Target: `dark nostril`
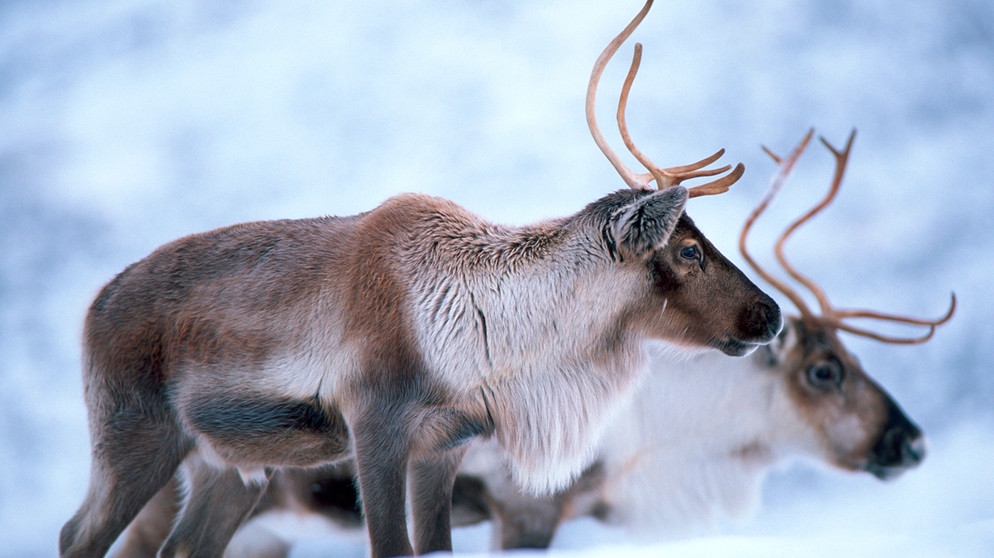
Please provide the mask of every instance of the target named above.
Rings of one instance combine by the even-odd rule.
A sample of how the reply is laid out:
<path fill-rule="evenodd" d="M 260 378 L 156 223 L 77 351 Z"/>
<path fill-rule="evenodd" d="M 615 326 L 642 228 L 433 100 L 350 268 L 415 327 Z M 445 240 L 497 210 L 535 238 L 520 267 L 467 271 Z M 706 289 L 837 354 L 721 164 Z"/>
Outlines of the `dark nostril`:
<path fill-rule="evenodd" d="M 781 311 L 778 305 L 768 297 L 764 300 L 760 300 L 745 312 L 743 313 L 740 331 L 746 332 L 751 339 L 760 342 L 767 342 L 773 339 L 780 332 L 782 325 Z"/>
<path fill-rule="evenodd" d="M 894 427 L 887 430 L 882 439 L 878 454 L 878 459 L 881 464 L 889 466 L 900 466 L 905 467 L 918 465 L 924 458 L 926 453 L 924 436 L 918 431 L 912 431 L 899 427 Z"/>
<path fill-rule="evenodd" d="M 883 466 L 894 467 L 913 467 L 924 459 L 926 451 L 924 434 L 901 410 L 893 401 L 888 400 L 887 413 L 887 420 L 881 435 L 872 451 L 876 463 Z"/>
<path fill-rule="evenodd" d="M 913 438 L 905 437 L 901 448 L 902 462 L 909 465 L 916 465 L 923 461 L 927 452 L 925 440 L 924 436 L 920 435 Z"/>

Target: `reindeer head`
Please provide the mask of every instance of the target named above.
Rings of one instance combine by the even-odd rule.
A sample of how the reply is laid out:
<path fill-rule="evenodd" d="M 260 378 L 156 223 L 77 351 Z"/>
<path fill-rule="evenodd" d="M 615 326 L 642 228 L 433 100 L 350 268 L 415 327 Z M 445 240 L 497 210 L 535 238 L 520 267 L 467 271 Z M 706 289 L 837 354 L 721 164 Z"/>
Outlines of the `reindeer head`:
<path fill-rule="evenodd" d="M 640 322 L 646 324 L 648 335 L 689 346 L 709 346 L 738 357 L 773 339 L 782 326 L 779 307 L 713 246 L 682 210 L 687 198 L 724 193 L 742 176 L 745 167 L 740 163 L 728 174 L 705 184 L 686 189 L 679 185 L 685 180 L 724 174 L 731 166 L 712 169 L 705 168 L 722 156 L 724 149 L 695 163 L 663 169 L 657 166 L 636 147 L 630 136 L 625 119 L 627 99 L 641 60 L 642 45 L 636 43 L 634 57 L 622 89 L 617 112 L 619 130 L 626 147 L 649 172 L 638 174 L 627 168 L 607 143 L 600 131 L 595 116 L 596 91 L 603 70 L 620 46 L 643 20 L 653 2 L 648 0 L 642 9 L 621 33 L 608 44 L 595 63 L 588 86 L 586 100 L 586 118 L 594 141 L 631 189 L 627 194 L 619 192 L 619 196 L 633 199 L 615 214 L 613 232 L 622 257 L 634 258 L 645 263 L 652 281 L 653 297 L 641 311 Z"/>
<path fill-rule="evenodd" d="M 746 237 L 753 223 L 775 195 L 809 142 L 813 132 L 809 132 L 786 160 L 765 150 L 780 166 L 768 193 L 746 221 L 740 237 L 740 250 L 748 262 L 762 277 L 788 297 L 798 309 L 800 315 L 788 317 L 788 323 L 778 339 L 765 352 L 769 366 L 788 375 L 789 394 L 807 426 L 817 431 L 815 438 L 822 442 L 817 450 L 831 463 L 843 469 L 867 471 L 881 479 L 893 478 L 921 462 L 925 454 L 924 435 L 884 390 L 865 372 L 856 358 L 847 350 L 838 337 L 839 330 L 889 343 L 902 344 L 922 343 L 931 338 L 936 328 L 950 319 L 955 309 L 955 295 L 946 314 L 934 320 L 891 315 L 865 310 L 834 309 L 821 287 L 800 273 L 785 259 L 783 248 L 788 237 L 833 200 L 841 184 L 855 133 L 851 135 L 844 150 L 840 151 L 822 139 L 835 158 L 835 173 L 828 193 L 818 204 L 787 227 L 775 245 L 775 257 L 790 277 L 807 288 L 817 299 L 822 313 L 814 313 L 796 291 L 759 266 L 746 250 Z M 867 318 L 929 328 L 922 336 L 905 338 L 888 336 L 852 325 L 845 320 Z"/>

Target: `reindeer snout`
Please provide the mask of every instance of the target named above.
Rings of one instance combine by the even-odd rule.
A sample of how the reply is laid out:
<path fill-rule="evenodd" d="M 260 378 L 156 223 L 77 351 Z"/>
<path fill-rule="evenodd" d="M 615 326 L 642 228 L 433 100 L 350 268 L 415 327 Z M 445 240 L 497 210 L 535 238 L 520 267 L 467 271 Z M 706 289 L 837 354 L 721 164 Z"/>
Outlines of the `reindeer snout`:
<path fill-rule="evenodd" d="M 779 306 L 770 297 L 764 297 L 755 304 L 744 310 L 740 316 L 738 327 L 742 336 L 740 340 L 755 343 L 767 343 L 773 340 L 782 328 L 782 315 Z"/>
<path fill-rule="evenodd" d="M 901 410 L 895 405 L 889 409 L 888 420 L 882 434 L 873 448 L 871 462 L 866 469 L 879 478 L 885 480 L 895 478 L 906 470 L 914 467 L 922 462 L 926 454 L 926 439 L 921 430 L 907 418 Z"/>
<path fill-rule="evenodd" d="M 878 463 L 883 466 L 900 467 L 912 467 L 918 465 L 924 458 L 926 453 L 924 436 L 914 425 L 909 423 L 910 429 L 902 426 L 894 426 L 885 431 L 879 442 L 875 451 Z"/>

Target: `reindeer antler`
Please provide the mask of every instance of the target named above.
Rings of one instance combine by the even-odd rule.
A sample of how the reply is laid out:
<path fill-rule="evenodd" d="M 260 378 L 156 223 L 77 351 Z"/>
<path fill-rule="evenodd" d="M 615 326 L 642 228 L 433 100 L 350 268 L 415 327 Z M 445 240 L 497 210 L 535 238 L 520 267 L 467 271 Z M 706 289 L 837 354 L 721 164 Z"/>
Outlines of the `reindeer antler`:
<path fill-rule="evenodd" d="M 765 197 L 749 216 L 740 235 L 740 250 L 747 261 L 764 279 L 787 296 L 797 307 L 803 320 L 810 323 L 817 323 L 884 342 L 900 344 L 912 344 L 925 342 L 933 336 L 936 327 L 945 323 L 952 317 L 956 307 L 956 299 L 953 293 L 949 310 L 941 317 L 933 320 L 896 315 L 861 309 L 837 309 L 833 307 L 824 291 L 814 281 L 797 271 L 784 256 L 784 246 L 788 238 L 802 225 L 819 213 L 834 200 L 842 183 L 855 134 L 855 129 L 851 134 L 842 152 L 823 139 L 819 139 L 835 157 L 835 171 L 827 195 L 807 212 L 789 225 L 777 240 L 774 251 L 777 260 L 790 277 L 807 288 L 817 298 L 821 311 L 821 316 L 815 315 L 804 302 L 800 295 L 783 282 L 778 280 L 759 266 L 746 250 L 746 237 L 754 221 L 762 213 L 788 177 L 796 161 L 806 148 L 813 133 L 811 129 L 785 160 L 763 146 L 763 150 L 778 164 L 778 170 Z M 928 333 L 918 337 L 892 337 L 847 324 L 843 321 L 849 318 L 868 318 L 905 324 L 929 327 Z"/>
<path fill-rule="evenodd" d="M 789 298 L 798 309 L 805 321 L 811 320 L 814 316 L 800 295 L 793 289 L 760 266 L 747 250 L 746 239 L 754 223 L 759 216 L 767 207 L 788 177 L 794 165 L 809 143 L 814 131 L 811 128 L 786 159 L 781 158 L 765 147 L 762 149 L 778 163 L 778 169 L 765 196 L 748 217 L 742 229 L 739 239 L 739 249 L 748 264 L 765 280 Z"/>
<path fill-rule="evenodd" d="M 629 93 L 641 60 L 642 45 L 637 42 L 632 63 L 623 87 L 618 107 L 617 118 L 620 132 L 626 146 L 632 154 L 649 172 L 640 174 L 632 171 L 624 165 L 607 143 L 600 131 L 595 116 L 595 106 L 596 92 L 603 70 L 621 45 L 633 32 L 645 17 L 651 7 L 653 0 L 647 0 L 646 4 L 627 26 L 607 46 L 595 62 L 588 85 L 585 107 L 588 126 L 595 142 L 626 183 L 633 189 L 649 189 L 648 182 L 655 181 L 658 189 L 678 185 L 684 180 L 721 174 L 729 170 L 729 165 L 716 169 L 703 169 L 721 157 L 724 152 L 724 148 L 708 157 L 692 164 L 662 169 L 657 166 L 636 147 L 629 134 L 625 120 L 625 110 Z M 744 165 L 738 163 L 731 173 L 719 179 L 687 189 L 690 197 L 719 194 L 729 189 L 744 173 Z"/>

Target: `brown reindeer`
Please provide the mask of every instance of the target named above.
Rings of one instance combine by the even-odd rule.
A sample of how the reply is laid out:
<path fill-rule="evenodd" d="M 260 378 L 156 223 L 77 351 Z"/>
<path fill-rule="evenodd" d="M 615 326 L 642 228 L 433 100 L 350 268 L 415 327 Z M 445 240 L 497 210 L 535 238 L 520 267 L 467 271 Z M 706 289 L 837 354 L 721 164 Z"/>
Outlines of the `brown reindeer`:
<path fill-rule="evenodd" d="M 790 317 L 778 339 L 743 360 L 705 353 L 686 360 L 663 356 L 653 357 L 650 374 L 632 403 L 609 424 L 596 462 L 565 490 L 541 497 L 522 491 L 504 471 L 492 442 L 470 449 L 458 475 L 453 496 L 453 524 L 466 525 L 492 519 L 495 548 L 543 548 L 549 545 L 562 521 L 587 514 L 653 537 L 687 535 L 706 529 L 724 517 L 746 516 L 758 506 L 762 481 L 772 466 L 793 458 L 808 457 L 844 470 L 867 472 L 887 481 L 918 465 L 925 456 L 925 437 L 891 397 L 867 374 L 837 336 L 838 329 L 893 344 L 923 343 L 954 314 L 955 296 L 946 315 L 934 320 L 894 316 L 871 311 L 836 310 L 821 289 L 795 270 L 783 254 L 787 238 L 836 198 L 849 157 L 853 136 L 841 151 L 825 143 L 835 158 L 835 173 L 828 194 L 811 210 L 791 224 L 776 243 L 776 256 L 785 270 L 813 292 L 822 312 L 813 312 L 795 290 L 758 265 L 745 246 L 752 225 L 778 191 L 813 135 L 809 132 L 787 159 L 771 154 L 780 166 L 770 191 L 747 220 L 740 235 L 740 248 L 747 261 L 796 305 L 800 315 Z M 322 515 L 341 527 L 361 522 L 350 471 L 340 469 L 294 473 L 272 488 L 258 513 L 291 511 L 303 515 Z M 285 557 L 293 541 L 250 524 L 233 542 L 233 556 Z M 923 335 L 906 338 L 887 336 L 846 323 L 851 318 L 870 318 L 928 328 Z M 132 531 L 127 548 L 140 546 L 143 534 Z M 169 514 L 164 519 L 141 522 L 168 526 Z M 264 553 L 257 541 L 271 541 Z"/>
<path fill-rule="evenodd" d="M 683 210 L 687 198 L 724 191 L 743 174 L 741 164 L 727 176 L 688 190 L 680 182 L 729 170 L 702 170 L 722 153 L 685 167 L 660 169 L 639 154 L 649 174 L 628 172 L 601 140 L 592 114 L 595 87 L 608 54 L 596 66 L 588 96 L 588 118 L 599 145 L 632 188 L 606 195 L 573 215 L 519 228 L 491 223 L 446 200 L 411 193 L 393 197 L 371 211 L 353 216 L 246 223 L 175 240 L 128 267 L 103 288 L 91 306 L 84 325 L 84 390 L 92 442 L 91 479 L 83 504 L 60 532 L 62 556 L 102 556 L 148 501 L 182 469 L 183 501 L 159 555 L 217 556 L 259 501 L 276 469 L 304 468 L 353 459 L 373 556 L 395 556 L 451 549 L 450 506 L 454 477 L 469 440 L 492 437 L 519 485 L 538 494 L 567 486 L 592 460 L 606 420 L 633 391 L 644 371 L 643 340 L 656 338 L 741 356 L 772 340 L 781 327 L 780 309 L 707 241 Z M 650 1 L 614 44 L 614 50 L 647 12 Z M 413 514 L 413 546 L 408 534 L 405 503 Z"/>

